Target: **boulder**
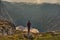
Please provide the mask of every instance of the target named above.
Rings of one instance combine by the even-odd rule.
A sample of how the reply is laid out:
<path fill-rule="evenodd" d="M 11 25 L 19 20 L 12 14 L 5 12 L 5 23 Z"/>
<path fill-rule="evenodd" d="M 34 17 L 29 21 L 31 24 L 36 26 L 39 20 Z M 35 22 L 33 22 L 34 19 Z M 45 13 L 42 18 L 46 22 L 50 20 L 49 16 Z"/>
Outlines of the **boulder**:
<path fill-rule="evenodd" d="M 28 32 L 28 28 L 23 26 L 17 26 L 16 29 L 17 30 L 23 31 L 24 32 Z M 30 31 L 32 33 L 39 33 L 39 30 L 35 28 L 31 28 Z"/>

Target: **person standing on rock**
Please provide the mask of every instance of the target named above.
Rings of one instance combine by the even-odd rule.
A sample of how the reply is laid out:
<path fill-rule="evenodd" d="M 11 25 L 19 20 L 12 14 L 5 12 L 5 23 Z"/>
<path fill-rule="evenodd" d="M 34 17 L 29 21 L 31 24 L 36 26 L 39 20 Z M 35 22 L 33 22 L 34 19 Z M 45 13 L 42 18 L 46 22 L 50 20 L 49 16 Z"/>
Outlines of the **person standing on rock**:
<path fill-rule="evenodd" d="M 30 20 L 27 22 L 28 31 L 28 35 L 29 37 L 30 29 L 31 24 Z"/>

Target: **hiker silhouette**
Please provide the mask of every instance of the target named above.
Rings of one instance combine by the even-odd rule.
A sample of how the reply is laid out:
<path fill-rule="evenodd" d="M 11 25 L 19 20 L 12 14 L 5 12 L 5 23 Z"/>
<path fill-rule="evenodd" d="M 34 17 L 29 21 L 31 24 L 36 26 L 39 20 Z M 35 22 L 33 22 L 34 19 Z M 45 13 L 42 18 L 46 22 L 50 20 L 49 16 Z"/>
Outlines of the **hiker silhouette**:
<path fill-rule="evenodd" d="M 30 32 L 30 28 L 31 24 L 30 19 L 27 23 L 28 31 L 28 36 Z"/>
<path fill-rule="evenodd" d="M 30 31 L 31 23 L 29 19 L 27 23 L 28 30 L 28 34 L 23 36 L 29 40 L 33 40 L 33 37 L 30 33 Z"/>

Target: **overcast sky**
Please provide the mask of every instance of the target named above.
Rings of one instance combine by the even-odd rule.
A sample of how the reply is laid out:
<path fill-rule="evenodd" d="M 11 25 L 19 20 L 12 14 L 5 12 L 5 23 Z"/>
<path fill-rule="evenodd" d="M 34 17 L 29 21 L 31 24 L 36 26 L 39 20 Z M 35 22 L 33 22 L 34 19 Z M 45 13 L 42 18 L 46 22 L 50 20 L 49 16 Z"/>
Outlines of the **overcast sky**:
<path fill-rule="evenodd" d="M 60 0 L 5 0 L 3 1 L 15 2 L 26 2 L 30 3 L 28 2 L 33 3 L 45 3 L 43 2 L 52 3 L 60 3 Z"/>

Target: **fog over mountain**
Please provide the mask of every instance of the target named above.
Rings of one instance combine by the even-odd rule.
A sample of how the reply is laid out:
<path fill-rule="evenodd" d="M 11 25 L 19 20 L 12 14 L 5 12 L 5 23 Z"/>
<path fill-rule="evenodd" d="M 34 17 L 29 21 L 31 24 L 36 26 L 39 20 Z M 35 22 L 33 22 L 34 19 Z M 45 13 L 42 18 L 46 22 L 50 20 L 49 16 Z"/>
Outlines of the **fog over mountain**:
<path fill-rule="evenodd" d="M 3 2 L 4 7 L 13 19 L 14 21 L 17 25 L 21 25 L 26 26 L 27 21 L 30 20 L 32 25 L 30 26 L 38 29 L 40 30 L 38 31 L 42 31 L 53 30 L 60 30 L 60 5 L 56 4 L 42 3 L 44 4 L 27 4 L 23 2 L 19 3 L 13 2 L 7 2 L 3 1 L 2 4 Z"/>
<path fill-rule="evenodd" d="M 21 2 L 32 3 L 38 3 L 36 4 L 45 3 L 56 3 L 60 4 L 60 0 L 1 0 L 3 1 L 14 2 Z"/>

